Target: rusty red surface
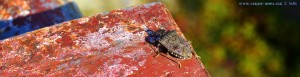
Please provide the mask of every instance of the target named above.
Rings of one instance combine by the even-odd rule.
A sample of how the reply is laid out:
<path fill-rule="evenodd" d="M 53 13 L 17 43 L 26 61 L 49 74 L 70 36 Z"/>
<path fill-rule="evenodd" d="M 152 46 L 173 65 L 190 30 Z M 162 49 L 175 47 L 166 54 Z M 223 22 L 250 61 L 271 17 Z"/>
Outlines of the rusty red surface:
<path fill-rule="evenodd" d="M 1 0 L 0 3 L 0 20 L 8 20 L 10 19 L 24 16 L 34 14 L 56 8 L 67 3 L 68 3 L 68 1 L 56 0 Z"/>
<path fill-rule="evenodd" d="M 184 37 L 180 30 L 177 26 L 168 10 L 162 3 L 155 2 L 153 3 L 131 7 L 119 10 L 115 10 L 89 17 L 82 18 L 66 22 L 49 27 L 44 28 L 18 36 L 0 41 L 0 55 L 1 59 L 0 64 L 0 74 L 3 76 L 78 76 L 98 76 L 102 77 L 129 76 L 151 76 L 149 77 L 158 76 L 187 76 L 185 77 L 195 76 L 208 77 L 208 73 L 200 60 L 194 56 L 188 60 L 180 60 L 169 56 L 163 57 L 165 56 L 152 57 L 157 54 L 145 40 L 147 33 L 144 31 L 148 29 L 155 30 L 162 28 L 168 30 L 177 30 L 180 35 Z M 178 67 L 178 64 L 169 59 L 170 58 L 180 62 L 182 67 Z"/>

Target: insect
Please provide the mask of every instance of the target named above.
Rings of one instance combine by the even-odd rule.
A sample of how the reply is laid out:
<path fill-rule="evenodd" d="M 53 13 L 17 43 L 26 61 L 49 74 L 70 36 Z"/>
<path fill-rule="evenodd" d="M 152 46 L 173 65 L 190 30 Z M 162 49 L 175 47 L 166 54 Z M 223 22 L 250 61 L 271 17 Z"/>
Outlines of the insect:
<path fill-rule="evenodd" d="M 148 35 L 145 39 L 147 42 L 157 47 L 158 49 L 156 57 L 157 56 L 159 55 L 161 51 L 166 51 L 167 54 L 172 56 L 183 60 L 190 59 L 192 56 L 192 49 L 191 49 L 189 44 L 188 41 L 179 36 L 175 30 L 166 30 L 160 29 L 156 31 L 148 30 L 146 30 L 146 31 Z M 179 67 L 181 67 L 181 65 L 178 61 Z M 176 62 L 175 60 L 172 61 Z"/>

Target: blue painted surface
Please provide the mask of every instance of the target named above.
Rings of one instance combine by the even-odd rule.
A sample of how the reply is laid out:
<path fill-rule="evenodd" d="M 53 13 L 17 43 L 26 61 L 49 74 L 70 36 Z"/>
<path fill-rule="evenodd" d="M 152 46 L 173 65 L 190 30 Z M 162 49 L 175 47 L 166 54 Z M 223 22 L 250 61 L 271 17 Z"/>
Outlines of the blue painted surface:
<path fill-rule="evenodd" d="M 82 15 L 77 7 L 77 6 L 75 3 L 71 2 L 64 5 L 54 9 L 45 11 L 40 13 L 35 14 L 26 16 L 24 17 L 15 18 L 11 20 L 1 20 L 0 23 L 0 40 L 1 40 L 18 35 L 31 31 L 48 26 L 49 26 L 66 21 L 82 17 Z"/>

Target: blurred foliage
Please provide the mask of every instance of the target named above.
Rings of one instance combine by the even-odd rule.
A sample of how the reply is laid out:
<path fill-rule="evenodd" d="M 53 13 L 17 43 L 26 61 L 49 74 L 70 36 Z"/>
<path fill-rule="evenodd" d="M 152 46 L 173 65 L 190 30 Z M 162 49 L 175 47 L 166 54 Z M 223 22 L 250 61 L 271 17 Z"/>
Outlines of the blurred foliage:
<path fill-rule="evenodd" d="M 300 77 L 300 57 L 298 56 L 300 49 L 300 11 L 299 5 L 294 7 L 276 6 L 239 6 L 238 1 L 232 0 L 158 0 L 164 3 L 173 15 L 173 17 L 185 35 L 188 40 L 192 41 L 193 46 L 211 75 L 213 77 L 282 77 L 280 76 L 296 77 Z M 132 0 L 94 0 L 94 3 L 90 2 L 75 0 L 83 14 L 87 16 L 115 9 L 118 9 L 135 5 L 156 1 L 157 0 L 146 0 L 142 1 Z M 85 7 L 93 4 L 95 7 Z M 259 0 L 251 0 L 255 2 Z M 90 4 L 83 4 L 88 3 Z"/>

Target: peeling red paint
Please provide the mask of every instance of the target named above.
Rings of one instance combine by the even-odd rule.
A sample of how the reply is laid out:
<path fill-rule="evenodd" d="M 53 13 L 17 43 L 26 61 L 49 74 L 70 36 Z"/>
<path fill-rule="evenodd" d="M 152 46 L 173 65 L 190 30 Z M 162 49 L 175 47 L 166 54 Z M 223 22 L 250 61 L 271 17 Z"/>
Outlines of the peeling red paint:
<path fill-rule="evenodd" d="M 145 38 L 148 34 L 144 31 L 148 29 L 155 30 L 162 28 L 168 30 L 177 30 L 183 38 L 183 35 L 172 18 L 170 14 L 163 4 L 155 2 L 153 3 L 112 11 L 105 14 L 101 14 L 89 17 L 82 18 L 66 22 L 49 27 L 44 28 L 18 36 L 0 41 L 0 55 L 1 59 L 0 66 L 0 74 L 4 76 L 62 76 L 60 75 L 69 76 L 98 76 L 103 77 L 110 76 L 108 77 L 123 76 L 200 76 L 205 77 L 209 76 L 201 61 L 200 61 L 194 56 L 188 60 L 179 60 L 170 56 L 165 57 L 163 56 L 154 57 L 156 53 L 146 41 L 145 43 Z M 169 57 L 178 61 L 183 65 L 180 69 L 178 64 L 168 59 Z"/>

